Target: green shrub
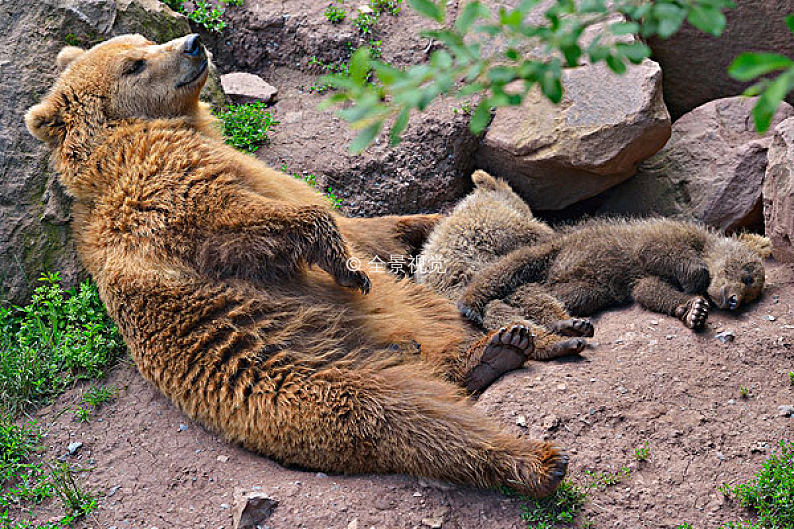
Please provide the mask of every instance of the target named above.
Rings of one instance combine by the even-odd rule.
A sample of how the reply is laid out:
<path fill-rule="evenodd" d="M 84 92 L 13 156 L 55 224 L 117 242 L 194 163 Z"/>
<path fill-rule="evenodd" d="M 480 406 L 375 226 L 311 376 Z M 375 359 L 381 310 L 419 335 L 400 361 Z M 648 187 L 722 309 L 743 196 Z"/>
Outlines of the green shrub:
<path fill-rule="evenodd" d="M 230 105 L 225 109 L 214 111 L 215 115 L 223 121 L 223 133 L 226 143 L 244 151 L 252 153 L 257 151 L 261 145 L 268 140 L 268 131 L 280 122 L 273 120 L 271 112 L 267 111 L 264 102 L 255 102 L 238 105 Z"/>
<path fill-rule="evenodd" d="M 108 315 L 93 284 L 85 282 L 77 289 L 64 290 L 59 286 L 60 276 L 56 273 L 42 275 L 42 284 L 36 288 L 30 303 L 26 307 L 0 308 L 0 407 L 9 413 L 15 414 L 31 403 L 44 400 L 61 392 L 77 380 L 102 377 L 108 365 L 123 350 L 123 341 L 115 325 Z"/>
<path fill-rule="evenodd" d="M 325 17 L 332 23 L 341 23 L 346 17 L 346 11 L 341 5 L 337 5 L 332 3 L 328 6 L 324 12 Z"/>
<path fill-rule="evenodd" d="M 728 497 L 736 499 L 744 507 L 752 510 L 756 516 L 756 521 L 732 522 L 723 525 L 723 529 L 781 529 L 794 528 L 794 443 L 782 439 L 779 444 L 780 450 L 768 458 L 753 480 L 747 483 L 734 486 L 724 485 L 720 487 L 720 491 Z"/>

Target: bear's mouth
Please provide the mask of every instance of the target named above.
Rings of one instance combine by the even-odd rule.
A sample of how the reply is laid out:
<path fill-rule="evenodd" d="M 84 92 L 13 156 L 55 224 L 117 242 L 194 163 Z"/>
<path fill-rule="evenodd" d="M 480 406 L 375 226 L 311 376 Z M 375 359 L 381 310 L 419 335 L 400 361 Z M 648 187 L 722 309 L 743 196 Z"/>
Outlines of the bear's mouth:
<path fill-rule="evenodd" d="M 200 78 L 201 78 L 206 71 L 208 67 L 208 63 L 207 59 L 204 59 L 197 69 L 193 76 L 185 80 L 181 81 L 177 84 L 177 88 L 185 87 L 192 84 Z"/>

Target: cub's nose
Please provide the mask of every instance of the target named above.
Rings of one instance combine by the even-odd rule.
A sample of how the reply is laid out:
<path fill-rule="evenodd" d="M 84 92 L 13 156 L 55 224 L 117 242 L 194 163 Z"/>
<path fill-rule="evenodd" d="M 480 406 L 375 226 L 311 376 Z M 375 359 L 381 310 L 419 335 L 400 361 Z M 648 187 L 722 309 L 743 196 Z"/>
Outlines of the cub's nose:
<path fill-rule="evenodd" d="M 730 310 L 734 310 L 738 307 L 739 303 L 739 301 L 736 295 L 734 295 L 729 298 L 728 303 L 728 307 Z"/>
<path fill-rule="evenodd" d="M 201 46 L 200 39 L 198 34 L 192 34 L 186 37 L 184 45 L 184 53 L 191 57 L 198 57 L 201 51 Z"/>

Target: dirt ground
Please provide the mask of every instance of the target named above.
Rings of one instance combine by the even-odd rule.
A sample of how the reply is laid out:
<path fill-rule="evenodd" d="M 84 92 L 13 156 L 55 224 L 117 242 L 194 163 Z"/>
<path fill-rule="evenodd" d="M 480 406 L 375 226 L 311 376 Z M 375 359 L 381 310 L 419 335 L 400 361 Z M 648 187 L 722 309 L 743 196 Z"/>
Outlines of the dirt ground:
<path fill-rule="evenodd" d="M 713 313 L 707 331 L 695 335 L 673 319 L 631 307 L 603 314 L 596 321 L 595 347 L 578 360 L 537 363 L 501 378 L 475 404 L 519 435 L 552 439 L 572 452 L 570 474 L 575 480 L 586 481 L 585 471 L 615 471 L 628 465 L 631 476 L 603 491 L 594 490 L 584 512 L 597 528 L 672 528 L 687 520 L 696 529 L 717 528 L 721 523 L 747 516 L 741 508 L 724 499 L 717 486 L 750 479 L 779 440 L 792 437 L 794 420 L 779 415 L 777 406 L 794 404 L 794 390 L 786 373 L 794 368 L 794 269 L 768 262 L 766 291 L 760 303 L 739 314 Z M 120 389 L 117 400 L 105 405 L 89 423 L 77 423 L 66 409 L 76 406 L 85 387 L 76 387 L 36 415 L 40 424 L 50 430 L 45 440 L 51 456 L 63 456 L 70 442 L 83 442 L 81 450 L 66 459 L 93 469 L 81 478 L 100 498 L 99 509 L 82 524 L 86 528 L 231 529 L 234 489 L 261 490 L 280 502 L 268 523 L 269 529 L 376 528 L 427 528 L 441 521 L 443 529 L 525 528 L 520 519 L 520 502 L 493 492 L 471 490 L 402 476 L 333 476 L 285 469 L 273 462 L 230 445 L 187 418 L 138 375 L 128 360 L 113 370 L 106 383 Z M 638 463 L 633 452 L 648 441 L 649 461 Z M 719 331 L 733 331 L 736 340 L 724 343 L 714 336 Z M 740 386 L 749 387 L 749 397 L 740 397 Z M 523 414 L 527 427 L 517 425 Z"/>

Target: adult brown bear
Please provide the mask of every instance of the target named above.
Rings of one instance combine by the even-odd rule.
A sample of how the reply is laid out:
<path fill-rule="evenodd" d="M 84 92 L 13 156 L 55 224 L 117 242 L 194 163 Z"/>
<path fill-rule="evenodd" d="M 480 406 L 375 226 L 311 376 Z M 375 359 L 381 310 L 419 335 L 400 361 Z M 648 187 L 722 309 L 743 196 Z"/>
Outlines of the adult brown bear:
<path fill-rule="evenodd" d="M 224 145 L 197 94 L 206 78 L 207 58 L 195 34 L 159 46 L 136 34 L 115 38 L 85 51 L 67 46 L 59 55 L 60 77 L 47 95 L 27 113 L 26 122 L 32 134 L 49 145 L 62 183 L 74 200 L 73 229 L 82 258 L 127 343 L 141 373 L 183 410 L 231 439 L 283 463 L 332 472 L 400 472 L 486 487 L 504 484 L 540 497 L 554 491 L 565 473 L 568 458 L 551 444 L 512 437 L 470 406 L 456 383 L 478 391 L 504 372 L 522 365 L 533 345 L 526 326 L 510 325 L 465 345 L 468 330 L 452 304 L 422 287 L 373 270 L 355 271 L 346 266 L 351 256 L 367 259 L 358 251 L 393 251 L 419 242 L 435 218 L 391 218 L 357 221 L 336 216 L 322 198 L 306 185 Z"/>

